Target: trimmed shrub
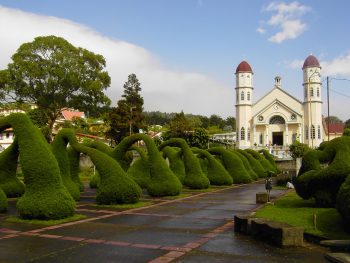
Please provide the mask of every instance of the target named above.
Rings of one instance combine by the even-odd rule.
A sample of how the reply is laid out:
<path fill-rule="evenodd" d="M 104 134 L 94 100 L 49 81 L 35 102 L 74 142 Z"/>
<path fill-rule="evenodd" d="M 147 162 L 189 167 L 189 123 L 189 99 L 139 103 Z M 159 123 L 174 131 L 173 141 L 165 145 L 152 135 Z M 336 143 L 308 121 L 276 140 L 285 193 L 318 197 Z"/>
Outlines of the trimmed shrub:
<path fill-rule="evenodd" d="M 1 153 L 0 158 L 0 187 L 5 193 L 7 197 L 14 197 L 21 196 L 24 192 L 25 188 L 23 183 L 18 179 L 16 175 L 18 160 L 19 152 L 17 138 L 15 138 L 12 144 L 6 149 Z"/>
<path fill-rule="evenodd" d="M 237 155 L 232 152 L 221 147 L 216 147 L 208 149 L 209 153 L 220 156 L 222 160 L 223 164 L 225 168 L 231 176 L 233 180 L 233 183 L 237 184 L 244 183 L 248 183 L 253 181 L 246 170 L 242 161 Z"/>
<path fill-rule="evenodd" d="M 244 166 L 247 171 L 249 175 L 254 181 L 258 179 L 258 175 L 256 173 L 252 168 L 248 160 L 244 155 L 239 152 L 235 150 L 232 150 L 232 152 L 236 154 L 242 161 L 244 165 Z"/>
<path fill-rule="evenodd" d="M 185 166 L 182 157 L 182 153 L 181 149 L 174 147 L 167 146 L 162 149 L 163 155 L 164 158 L 168 158 L 169 162 L 169 167 L 182 183 L 184 183 L 185 175 Z"/>
<path fill-rule="evenodd" d="M 129 150 L 134 150 L 138 152 L 140 156 L 141 157 L 135 160 L 127 171 L 127 174 L 142 188 L 146 188 L 150 181 L 151 180 L 150 169 L 149 161 L 146 153 L 142 149 L 138 147 L 132 146 Z"/>
<path fill-rule="evenodd" d="M 59 166 L 62 180 L 65 186 L 71 195 L 75 200 L 80 200 L 80 186 L 73 182 L 70 172 L 70 164 L 67 149 L 68 142 L 68 138 L 72 131 L 71 129 L 64 128 L 59 131 L 56 135 L 51 145 L 52 151 L 55 156 Z"/>
<path fill-rule="evenodd" d="M 0 128 L 13 127 L 16 138 L 17 137 L 19 149 L 21 166 L 24 177 L 25 185 L 25 193 L 17 200 L 17 209 L 21 217 L 25 219 L 60 219 L 73 216 L 75 208 L 75 202 L 64 186 L 60 174 L 60 170 L 57 162 L 50 148 L 42 134 L 31 122 L 28 115 L 16 113 L 0 119 Z"/>
<path fill-rule="evenodd" d="M 125 161 L 125 157 L 126 153 L 132 144 L 136 142 L 141 140 L 145 143 L 147 150 L 150 169 L 150 180 L 147 186 L 148 193 L 152 196 L 174 196 L 179 194 L 182 188 L 182 184 L 176 176 L 170 169 L 158 150 L 153 140 L 148 136 L 144 134 L 134 134 L 130 136 L 123 139 L 112 153 L 112 156 L 119 161 L 126 167 L 128 167 L 128 163 Z"/>
<path fill-rule="evenodd" d="M 271 165 L 273 168 L 273 170 L 272 171 L 276 173 L 276 174 L 280 172 L 278 167 L 277 166 L 275 162 L 275 160 L 271 154 L 266 149 L 262 149 L 258 151 L 260 152 L 258 153 L 262 153 L 266 160 L 268 160 Z"/>
<path fill-rule="evenodd" d="M 199 158 L 206 160 L 207 164 L 206 168 L 207 172 L 207 176 L 209 179 L 211 184 L 214 185 L 232 185 L 233 181 L 232 177 L 230 175 L 220 162 L 217 161 L 208 151 L 199 149 L 197 148 L 192 148 L 192 150 L 197 156 Z"/>
<path fill-rule="evenodd" d="M 98 150 L 105 153 L 106 154 L 111 155 L 113 151 L 113 148 L 110 147 L 104 143 L 100 141 L 96 140 L 93 141 L 89 143 L 83 144 L 85 145 Z"/>
<path fill-rule="evenodd" d="M 93 189 L 97 189 L 99 187 L 100 183 L 100 176 L 97 170 L 95 173 L 96 174 L 94 174 L 90 177 L 89 186 L 89 187 Z"/>
<path fill-rule="evenodd" d="M 267 175 L 270 171 L 275 172 L 274 169 L 274 168 L 268 160 L 261 154 L 254 150 L 250 149 L 245 149 L 245 151 L 249 153 L 251 155 L 257 160 L 260 162 L 266 173 Z"/>
<path fill-rule="evenodd" d="M 344 182 L 350 173 L 350 137 L 342 136 L 344 137 L 337 138 L 322 146 L 322 150 L 310 150 L 304 155 L 299 175 L 294 182 L 298 195 L 305 199 L 314 197 L 317 205 L 326 207 L 335 205 L 340 187 Z"/>
<path fill-rule="evenodd" d="M 84 190 L 84 186 L 80 179 L 79 175 L 80 169 L 79 165 L 80 159 L 80 153 L 76 151 L 70 146 L 67 149 L 67 153 L 69 162 L 70 172 L 71 179 L 76 185 L 82 193 Z"/>
<path fill-rule="evenodd" d="M 0 212 L 5 212 L 7 209 L 8 204 L 7 202 L 7 198 L 5 193 L 2 189 L 1 187 L 0 189 Z"/>
<path fill-rule="evenodd" d="M 192 189 L 205 189 L 209 187 L 210 183 L 209 179 L 205 175 L 201 169 L 199 161 L 196 157 L 192 152 L 190 148 L 184 139 L 178 138 L 173 138 L 166 141 L 161 144 L 160 149 L 162 149 L 167 146 L 173 146 L 181 148 L 183 154 L 183 158 L 185 167 L 185 172 L 184 185 Z"/>
<path fill-rule="evenodd" d="M 251 155 L 247 152 L 241 149 L 237 149 L 236 151 L 244 156 L 248 161 L 252 168 L 259 178 L 264 178 L 268 175 L 267 174 L 259 161 L 257 160 Z"/>
<path fill-rule="evenodd" d="M 347 176 L 347 178 L 345 182 L 342 185 L 338 193 L 336 207 L 339 212 L 343 218 L 345 223 L 348 230 L 350 230 L 350 176 Z"/>

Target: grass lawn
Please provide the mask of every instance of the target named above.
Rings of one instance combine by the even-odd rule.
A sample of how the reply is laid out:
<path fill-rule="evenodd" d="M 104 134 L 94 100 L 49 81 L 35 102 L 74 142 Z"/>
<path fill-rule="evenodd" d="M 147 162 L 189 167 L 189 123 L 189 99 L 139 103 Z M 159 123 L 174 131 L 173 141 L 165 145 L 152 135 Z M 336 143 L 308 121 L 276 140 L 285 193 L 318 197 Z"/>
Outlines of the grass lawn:
<path fill-rule="evenodd" d="M 76 214 L 71 217 L 57 220 L 48 220 L 28 219 L 22 219 L 16 216 L 11 216 L 5 219 L 5 222 L 20 223 L 32 224 L 37 225 L 49 226 L 56 225 L 69 222 L 76 221 L 86 218 L 86 216 L 81 214 Z"/>
<path fill-rule="evenodd" d="M 282 197 L 274 204 L 268 204 L 263 208 L 256 212 L 256 217 L 271 219 L 275 221 L 284 222 L 296 226 L 303 227 L 306 233 L 310 233 L 316 235 L 333 239 L 350 239 L 350 233 L 345 233 L 344 224 L 341 217 L 335 208 L 316 208 L 314 200 L 304 200 L 301 198 L 293 191 Z M 316 229 L 314 226 L 314 215 L 316 215 Z"/>
<path fill-rule="evenodd" d="M 120 204 L 104 205 L 92 204 L 91 206 L 99 208 L 110 208 L 125 209 L 131 209 L 143 207 L 148 206 L 154 204 L 153 202 L 141 202 L 143 201 L 132 204 Z"/>

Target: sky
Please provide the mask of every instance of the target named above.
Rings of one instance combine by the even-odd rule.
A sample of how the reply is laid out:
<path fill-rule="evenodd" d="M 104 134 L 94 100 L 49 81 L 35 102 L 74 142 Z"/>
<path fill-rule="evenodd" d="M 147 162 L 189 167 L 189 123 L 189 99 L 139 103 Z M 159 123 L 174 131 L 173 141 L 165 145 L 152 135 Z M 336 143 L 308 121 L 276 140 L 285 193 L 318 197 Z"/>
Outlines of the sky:
<path fill-rule="evenodd" d="M 242 60 L 246 60 L 252 67 L 254 74 L 254 102 L 273 88 L 275 75 L 281 76 L 282 88 L 299 100 L 303 100 L 302 75 L 302 63 L 311 53 L 318 58 L 322 67 L 323 113 L 327 115 L 327 84 L 325 78 L 329 76 L 329 87 L 330 115 L 334 115 L 345 121 L 350 118 L 350 111 L 346 109 L 350 102 L 350 17 L 348 13 L 350 9 L 350 0 L 328 1 L 272 1 L 258 0 L 244 1 L 222 0 L 78 0 L 71 1 L 65 0 L 0 0 L 0 70 L 6 68 L 12 57 L 21 44 L 33 41 L 36 36 L 53 35 L 63 37 L 75 46 L 82 47 L 104 56 L 106 60 L 106 68 L 112 80 L 111 85 L 106 91 L 114 107 L 120 98 L 129 74 L 136 73 L 141 85 L 145 111 L 180 112 L 205 115 L 216 114 L 224 118 L 235 115 L 235 69 Z"/>

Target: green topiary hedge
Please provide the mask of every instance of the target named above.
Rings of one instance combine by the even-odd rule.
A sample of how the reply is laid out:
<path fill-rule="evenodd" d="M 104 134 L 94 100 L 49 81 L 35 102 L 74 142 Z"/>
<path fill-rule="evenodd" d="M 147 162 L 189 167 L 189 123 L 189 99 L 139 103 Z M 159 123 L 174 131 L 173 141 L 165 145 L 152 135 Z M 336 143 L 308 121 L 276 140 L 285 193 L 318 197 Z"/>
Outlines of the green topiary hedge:
<path fill-rule="evenodd" d="M 186 172 L 184 180 L 184 185 L 185 185 L 192 189 L 205 189 L 209 187 L 210 183 L 209 179 L 205 175 L 201 169 L 199 161 L 196 157 L 192 152 L 190 148 L 184 139 L 178 138 L 173 138 L 164 142 L 160 146 L 160 150 L 167 146 L 173 146 L 181 148 L 183 154 L 183 158 L 185 166 L 185 172 Z"/>
<path fill-rule="evenodd" d="M 0 125 L 1 129 L 11 127 L 14 129 L 15 136 L 17 137 L 19 149 L 21 166 L 25 183 L 25 193 L 17 200 L 17 209 L 21 217 L 27 219 L 60 219 L 73 216 L 75 208 L 75 202 L 64 186 L 61 178 L 58 164 L 49 146 L 41 133 L 31 122 L 27 115 L 16 113 L 0 119 Z"/>
<path fill-rule="evenodd" d="M 251 155 L 247 152 L 241 149 L 237 149 L 236 151 L 244 156 L 248 161 L 252 168 L 259 178 L 264 178 L 268 175 L 267 174 L 265 170 L 262 166 L 260 162 L 257 160 Z"/>
<path fill-rule="evenodd" d="M 0 188 L 2 188 L 5 193 L 7 197 L 14 197 L 21 196 L 24 192 L 25 188 L 23 183 L 18 179 L 16 175 L 18 160 L 19 152 L 17 138 L 15 138 L 12 144 L 6 149 L 1 153 L 0 158 Z"/>
<path fill-rule="evenodd" d="M 127 174 L 142 188 L 147 188 L 147 186 L 150 182 L 151 178 L 150 171 L 150 166 L 149 162 L 148 157 L 145 151 L 138 147 L 133 146 L 129 148 L 132 150 L 136 151 L 139 153 L 140 157 L 134 161 L 127 171 Z"/>
<path fill-rule="evenodd" d="M 294 182 L 298 194 L 305 199 L 313 197 L 315 198 L 316 202 L 319 206 L 334 206 L 337 201 L 337 197 L 340 187 L 344 182 L 350 173 L 350 137 L 342 136 L 344 137 L 337 138 L 322 146 L 322 150 L 311 150 L 307 151 L 303 158 L 301 168 L 299 172 L 299 175 Z"/>
<path fill-rule="evenodd" d="M 71 179 L 76 185 L 79 189 L 81 193 L 82 192 L 84 191 L 84 186 L 80 179 L 79 175 L 80 169 L 79 162 L 80 164 L 80 153 L 76 151 L 70 146 L 67 148 L 67 152 L 69 163 L 70 173 Z"/>
<path fill-rule="evenodd" d="M 248 183 L 253 181 L 252 179 L 245 168 L 243 163 L 239 157 L 235 154 L 221 147 L 216 147 L 208 149 L 209 153 L 220 156 L 222 160 L 224 166 L 231 176 L 233 180 L 233 183 L 237 184 L 244 183 Z"/>
<path fill-rule="evenodd" d="M 174 173 L 182 183 L 184 183 L 185 175 L 185 166 L 182 157 L 183 154 L 181 149 L 174 147 L 167 146 L 162 149 L 163 155 L 164 158 L 168 158 L 169 162 L 169 167 Z"/>
<path fill-rule="evenodd" d="M 264 169 L 266 174 L 267 174 L 271 171 L 275 173 L 275 169 L 269 161 L 261 154 L 254 150 L 250 149 L 245 149 L 245 151 L 252 155 L 255 159 L 259 161 Z"/>
<path fill-rule="evenodd" d="M 66 188 L 75 200 L 80 200 L 80 188 L 72 179 L 70 172 L 70 168 L 71 168 L 68 155 L 67 148 L 69 141 L 68 139 L 72 133 L 72 130 L 64 128 L 59 131 L 54 138 L 51 144 L 52 151 L 58 163 L 62 180 Z"/>
<path fill-rule="evenodd" d="M 123 139 L 118 145 L 112 154 L 113 157 L 123 164 L 126 169 L 128 169 L 128 161 L 125 160 L 125 156 L 128 150 L 135 142 L 139 141 L 143 141 L 146 145 L 148 156 L 150 171 L 150 180 L 147 186 L 147 190 L 150 195 L 155 196 L 174 196 L 179 194 L 182 188 L 182 184 L 173 172 L 169 168 L 165 160 L 163 159 L 154 142 L 148 135 L 142 134 L 135 134 L 130 136 Z"/>
<path fill-rule="evenodd" d="M 339 212 L 343 218 L 348 230 L 350 230 L 350 175 L 348 175 L 346 180 L 341 186 L 337 196 L 337 200 L 336 207 Z"/>
<path fill-rule="evenodd" d="M 244 166 L 247 171 L 249 175 L 254 181 L 258 179 L 259 178 L 258 176 L 251 166 L 247 158 L 241 153 L 236 150 L 230 150 L 234 153 L 240 158 L 244 165 Z"/>
<path fill-rule="evenodd" d="M 258 151 L 260 152 L 258 153 L 262 153 L 266 160 L 268 160 L 272 167 L 273 168 L 272 171 L 276 173 L 275 174 L 279 173 L 280 171 L 275 162 L 275 160 L 271 154 L 266 149 L 262 149 Z"/>
<path fill-rule="evenodd" d="M 232 185 L 233 181 L 232 177 L 230 175 L 220 162 L 215 159 L 208 151 L 196 148 L 192 148 L 192 151 L 196 154 L 198 158 L 205 159 L 207 162 L 206 171 L 207 169 L 207 176 L 209 179 L 211 184 L 214 185 Z"/>
<path fill-rule="evenodd" d="M 6 211 L 8 206 L 6 194 L 5 193 L 2 189 L 1 187 L 0 190 L 0 212 L 4 212 Z"/>

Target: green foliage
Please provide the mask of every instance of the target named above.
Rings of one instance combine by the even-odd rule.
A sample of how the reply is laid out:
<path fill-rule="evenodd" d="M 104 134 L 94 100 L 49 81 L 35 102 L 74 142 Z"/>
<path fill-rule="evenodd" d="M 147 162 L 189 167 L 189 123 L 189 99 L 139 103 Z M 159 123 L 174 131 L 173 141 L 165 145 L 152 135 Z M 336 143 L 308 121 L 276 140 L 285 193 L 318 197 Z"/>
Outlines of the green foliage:
<path fill-rule="evenodd" d="M 7 198 L 5 193 L 1 188 L 0 186 L 0 212 L 5 212 L 7 209 L 8 204 L 7 202 Z"/>
<path fill-rule="evenodd" d="M 225 168 L 231 176 L 234 184 L 247 183 L 252 182 L 252 179 L 245 168 L 243 163 L 241 159 L 234 153 L 221 147 L 216 147 L 208 150 L 211 154 L 220 156 L 220 157 Z"/>
<path fill-rule="evenodd" d="M 145 129 L 143 110 L 144 101 L 140 94 L 141 90 L 141 85 L 135 74 L 130 74 L 128 77 L 128 81 L 124 83 L 124 88 L 123 99 L 119 100 L 116 107 L 111 110 L 108 116 L 107 122 L 109 127 L 107 133 L 106 133 L 108 137 L 113 139 L 117 143 L 130 134 L 130 126 L 132 133 L 138 133 L 140 129 Z"/>
<path fill-rule="evenodd" d="M 191 129 L 190 125 L 183 111 L 179 112 L 181 113 L 176 113 L 173 119 L 170 121 L 169 126 L 169 130 L 165 133 L 163 134 L 163 138 L 165 141 L 168 140 L 172 138 L 180 138 L 187 139 L 188 137 L 188 133 Z"/>
<path fill-rule="evenodd" d="M 0 97 L 4 99 L 10 99 L 15 97 L 15 101 L 29 101 L 36 104 L 38 108 L 49 120 L 48 124 L 51 130 L 63 107 L 75 108 L 85 111 L 92 110 L 98 106 L 110 104 L 110 100 L 103 92 L 110 84 L 110 78 L 107 72 L 103 70 L 106 64 L 105 60 L 102 55 L 95 54 L 85 49 L 75 47 L 63 38 L 54 36 L 41 36 L 35 38 L 33 42 L 23 43 L 12 57 L 12 63 L 8 64 L 8 68 L 0 73 L 0 88 L 1 92 Z"/>
<path fill-rule="evenodd" d="M 278 168 L 272 155 L 265 149 L 261 149 L 260 151 L 259 149 L 259 153 L 262 153 L 266 160 L 268 160 L 273 168 L 272 171 L 276 173 L 276 175 L 279 171 L 279 168 Z"/>
<path fill-rule="evenodd" d="M 185 185 L 192 189 L 204 189 L 209 187 L 210 183 L 209 179 L 205 176 L 201 168 L 199 161 L 196 157 L 192 152 L 190 148 L 184 139 L 178 138 L 174 138 L 164 142 L 160 147 L 161 149 L 167 146 L 173 146 L 181 148 L 183 154 L 183 158 L 185 166 L 185 174 L 184 185 Z"/>
<path fill-rule="evenodd" d="M 350 229 L 350 176 L 347 176 L 347 177 L 346 181 L 342 184 L 340 189 L 338 193 L 336 207 L 339 212 L 343 218 L 347 225 L 346 226 L 349 231 Z"/>
<path fill-rule="evenodd" d="M 343 136 L 350 136 L 350 128 L 345 128 L 343 132 Z"/>
<path fill-rule="evenodd" d="M 271 163 L 261 154 L 254 150 L 250 149 L 245 149 L 245 151 L 249 153 L 251 155 L 257 160 L 260 162 L 266 173 L 268 173 L 270 171 L 276 172 L 275 169 Z"/>
<path fill-rule="evenodd" d="M 304 155 L 301 168 L 299 174 L 294 183 L 298 194 L 304 199 L 314 197 L 318 206 L 335 206 L 340 186 L 342 185 L 350 173 L 350 138 L 345 136 L 334 139 L 323 146 L 322 145 L 322 150 L 310 150 Z"/>
<path fill-rule="evenodd" d="M 79 175 L 80 169 L 79 165 L 80 159 L 80 153 L 76 151 L 71 147 L 70 146 L 67 148 L 67 152 L 69 163 L 69 168 L 71 180 L 75 183 L 78 188 L 79 188 L 80 192 L 83 192 L 84 190 L 84 186 L 80 179 Z"/>
<path fill-rule="evenodd" d="M 22 182 L 18 179 L 16 175 L 18 158 L 19 154 L 18 149 L 18 142 L 16 137 L 13 143 L 5 150 L 0 154 L 0 187 L 5 193 L 7 197 L 14 197 L 21 196 L 24 192 L 24 186 Z"/>
<path fill-rule="evenodd" d="M 298 158 L 302 158 L 306 152 L 310 149 L 307 144 L 300 143 L 300 142 L 296 140 L 294 143 L 289 146 L 289 149 L 294 160 Z"/>
<path fill-rule="evenodd" d="M 18 199 L 17 204 L 17 209 L 21 218 L 32 219 L 60 219 L 74 215 L 75 203 L 71 196 L 63 185 L 58 164 L 49 146 L 40 132 L 31 122 L 26 114 L 12 114 L 0 120 L 0 128 L 12 126 L 16 137 L 17 137 L 20 155 L 21 166 L 26 187 L 23 196 Z"/>
<path fill-rule="evenodd" d="M 131 145 L 138 141 L 142 140 L 145 144 L 147 149 L 149 163 L 150 169 L 150 180 L 147 186 L 147 190 L 150 195 L 155 196 L 170 196 L 177 195 L 181 192 L 182 184 L 176 176 L 169 168 L 167 164 L 161 155 L 153 141 L 150 137 L 144 134 L 134 134 L 134 135 L 124 138 L 114 150 L 111 155 L 122 164 L 128 169 L 127 163 L 125 161 L 125 155 Z"/>
<path fill-rule="evenodd" d="M 129 148 L 132 150 L 136 151 L 139 153 L 140 157 L 134 161 L 127 171 L 127 174 L 142 188 L 147 188 L 147 186 L 150 182 L 151 178 L 150 171 L 150 165 L 148 157 L 146 153 L 141 148 L 134 146 L 133 146 Z"/>
<path fill-rule="evenodd" d="M 243 155 L 243 154 L 236 150 L 230 150 L 232 151 L 241 159 L 244 165 L 244 166 L 247 171 L 249 175 L 254 181 L 258 179 L 258 175 L 256 173 L 253 169 L 248 160 L 246 156 Z"/>
<path fill-rule="evenodd" d="M 195 128 L 194 132 L 190 134 L 192 135 L 187 140 L 191 147 L 197 147 L 201 149 L 206 149 L 209 141 L 209 135 L 207 131 L 203 128 Z"/>
<path fill-rule="evenodd" d="M 184 183 L 186 170 L 185 172 L 185 166 L 182 157 L 182 153 L 181 149 L 173 147 L 167 146 L 163 148 L 162 147 L 163 156 L 164 158 L 168 158 L 169 162 L 169 167 L 182 183 Z"/>
<path fill-rule="evenodd" d="M 205 159 L 207 162 L 206 170 L 207 172 L 207 176 L 209 180 L 211 185 L 232 185 L 233 181 L 232 177 L 230 175 L 220 162 L 215 159 L 208 151 L 199 149 L 197 148 L 192 148 L 192 151 L 196 154 L 198 158 Z"/>
<path fill-rule="evenodd" d="M 265 170 L 259 161 L 255 159 L 252 155 L 245 151 L 241 149 L 237 149 L 236 151 L 244 156 L 248 161 L 251 167 L 260 179 L 261 178 L 265 178 L 267 175 L 266 171 Z"/>
<path fill-rule="evenodd" d="M 80 186 L 73 181 L 70 172 L 71 167 L 70 164 L 67 150 L 67 146 L 69 142 L 68 138 L 71 136 L 72 130 L 64 128 L 59 131 L 55 137 L 51 145 L 52 151 L 55 156 L 59 166 L 62 180 L 66 188 L 72 196 L 74 200 L 80 200 Z"/>
<path fill-rule="evenodd" d="M 95 174 L 94 174 L 90 177 L 89 186 L 90 188 L 95 189 L 99 188 L 100 182 L 101 181 L 99 173 L 96 170 Z"/>

